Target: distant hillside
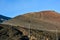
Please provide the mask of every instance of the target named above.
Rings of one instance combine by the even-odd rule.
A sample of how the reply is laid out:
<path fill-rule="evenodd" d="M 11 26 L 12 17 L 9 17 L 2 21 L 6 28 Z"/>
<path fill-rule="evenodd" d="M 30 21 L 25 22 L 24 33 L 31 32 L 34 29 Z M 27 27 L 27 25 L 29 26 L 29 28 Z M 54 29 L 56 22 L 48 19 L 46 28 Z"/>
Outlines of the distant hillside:
<path fill-rule="evenodd" d="M 0 15 L 0 23 L 2 23 L 4 21 L 11 19 L 10 17 L 5 17 L 7 16 Z"/>
<path fill-rule="evenodd" d="M 7 24 L 12 25 L 19 26 L 27 28 L 35 29 L 44 30 L 56 30 L 56 29 L 60 30 L 60 26 L 59 28 L 60 24 L 60 14 L 58 12 L 52 11 L 40 11 L 42 12 L 37 12 L 27 13 L 23 15 L 20 15 L 10 20 L 3 22 L 3 24 Z"/>

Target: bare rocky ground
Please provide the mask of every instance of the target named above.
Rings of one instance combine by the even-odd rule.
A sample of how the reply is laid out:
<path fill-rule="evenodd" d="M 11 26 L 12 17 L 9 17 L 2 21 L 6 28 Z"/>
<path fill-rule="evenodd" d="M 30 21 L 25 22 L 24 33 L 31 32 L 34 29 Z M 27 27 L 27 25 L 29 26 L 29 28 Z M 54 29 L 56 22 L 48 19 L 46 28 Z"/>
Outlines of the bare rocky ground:
<path fill-rule="evenodd" d="M 23 31 L 21 31 L 16 28 L 15 27 L 15 26 L 6 25 L 0 24 L 0 40 L 29 40 L 29 37 L 28 36 L 23 34 Z M 23 30 L 23 29 L 22 28 L 22 30 Z"/>
<path fill-rule="evenodd" d="M 56 33 L 43 30 L 45 31 L 42 30 L 39 30 L 29 29 L 17 26 L 13 26 L 9 25 L 0 24 L 0 40 L 48 40 L 46 39 L 52 40 L 56 40 Z"/>

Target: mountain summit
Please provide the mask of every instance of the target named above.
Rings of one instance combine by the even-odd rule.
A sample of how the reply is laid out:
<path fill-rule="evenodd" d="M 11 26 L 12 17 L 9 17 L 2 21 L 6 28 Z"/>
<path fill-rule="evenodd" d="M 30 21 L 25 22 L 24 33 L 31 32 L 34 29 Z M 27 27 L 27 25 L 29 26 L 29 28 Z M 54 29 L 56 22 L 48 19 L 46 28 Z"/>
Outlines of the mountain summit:
<path fill-rule="evenodd" d="M 59 31 L 60 29 L 59 30 L 60 26 L 59 28 L 60 24 L 60 14 L 58 12 L 52 11 L 42 11 L 40 12 L 35 12 L 29 13 L 22 15 L 20 15 L 10 20 L 3 22 L 3 24 L 7 24 L 12 25 L 19 26 L 27 28 L 36 29 L 45 29 L 52 30 L 56 30 L 56 26 Z"/>

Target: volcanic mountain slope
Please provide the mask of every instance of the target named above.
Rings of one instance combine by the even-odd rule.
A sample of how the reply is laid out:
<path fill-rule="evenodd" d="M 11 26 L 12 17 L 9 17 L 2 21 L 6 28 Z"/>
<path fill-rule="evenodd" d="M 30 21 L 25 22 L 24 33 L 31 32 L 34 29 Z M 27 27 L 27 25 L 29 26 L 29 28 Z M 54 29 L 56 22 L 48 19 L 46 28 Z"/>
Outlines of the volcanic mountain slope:
<path fill-rule="evenodd" d="M 4 21 L 11 19 L 10 17 L 5 17 L 7 16 L 0 15 L 0 23 L 2 23 Z"/>
<path fill-rule="evenodd" d="M 19 26 L 27 28 L 35 29 L 44 30 L 56 30 L 56 29 L 60 30 L 60 26 L 59 28 L 60 24 L 60 14 L 54 11 L 43 11 L 39 12 L 35 12 L 29 13 L 22 15 L 20 15 L 10 20 L 4 22 L 1 24 L 7 24 L 12 25 Z"/>

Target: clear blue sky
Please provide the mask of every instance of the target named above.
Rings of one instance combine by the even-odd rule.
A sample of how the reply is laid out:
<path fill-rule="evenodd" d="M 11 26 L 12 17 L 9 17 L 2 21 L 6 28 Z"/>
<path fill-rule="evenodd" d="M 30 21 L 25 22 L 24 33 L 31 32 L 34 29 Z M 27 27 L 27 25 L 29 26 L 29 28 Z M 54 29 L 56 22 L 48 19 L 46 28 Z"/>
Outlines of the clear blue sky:
<path fill-rule="evenodd" d="M 45 10 L 54 10 L 58 12 L 60 12 L 60 0 L 0 0 L 0 14 L 11 17 L 14 17 L 18 15 L 24 14 L 29 12 L 33 12 Z"/>

